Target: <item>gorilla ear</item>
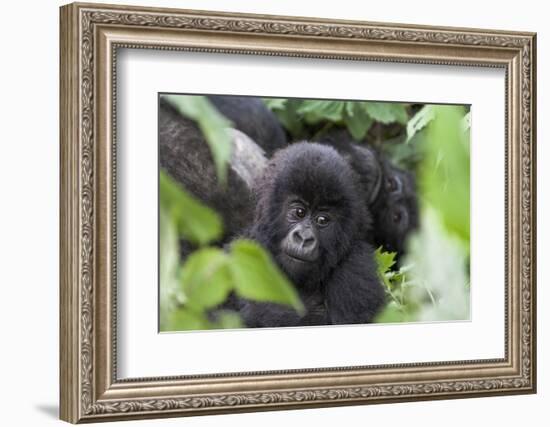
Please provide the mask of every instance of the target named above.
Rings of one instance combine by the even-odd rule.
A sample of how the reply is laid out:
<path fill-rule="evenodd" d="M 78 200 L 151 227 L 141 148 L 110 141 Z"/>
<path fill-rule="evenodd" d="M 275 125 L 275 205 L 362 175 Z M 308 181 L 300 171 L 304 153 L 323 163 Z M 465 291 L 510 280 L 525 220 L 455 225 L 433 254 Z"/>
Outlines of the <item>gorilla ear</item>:
<path fill-rule="evenodd" d="M 252 188 L 257 179 L 261 176 L 267 163 L 267 161 L 264 150 L 246 134 L 236 129 L 228 128 L 227 130 L 231 136 L 232 144 L 232 153 L 230 163 L 231 167 L 240 178 L 247 184 L 248 188 Z"/>
<path fill-rule="evenodd" d="M 365 170 L 365 176 L 371 177 L 367 182 L 368 186 L 367 191 L 369 196 L 367 201 L 369 205 L 373 203 L 380 191 L 383 180 L 383 171 L 379 160 L 374 150 L 355 144 L 352 147 L 356 154 L 356 158 L 360 163 L 360 170 Z"/>

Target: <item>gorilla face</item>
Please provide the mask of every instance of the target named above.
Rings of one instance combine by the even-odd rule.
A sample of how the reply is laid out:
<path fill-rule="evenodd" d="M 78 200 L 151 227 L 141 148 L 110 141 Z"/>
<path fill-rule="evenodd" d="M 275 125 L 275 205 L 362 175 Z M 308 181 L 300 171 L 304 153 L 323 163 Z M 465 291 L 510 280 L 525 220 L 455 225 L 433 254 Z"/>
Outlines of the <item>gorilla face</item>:
<path fill-rule="evenodd" d="M 334 147 L 349 163 L 358 176 L 361 193 L 360 197 L 365 203 L 368 210 L 373 213 L 374 223 L 372 233 L 367 229 L 366 238 L 373 238 L 372 242 L 376 246 L 382 246 L 386 251 L 397 252 L 399 256 L 404 253 L 406 241 L 411 231 L 418 226 L 418 206 L 414 175 L 395 166 L 380 152 L 367 145 L 359 145 L 354 143 L 348 132 L 343 129 L 331 132 L 322 139 L 322 143 Z"/>
<path fill-rule="evenodd" d="M 308 207 L 306 202 L 298 199 L 289 203 L 286 217 L 289 228 L 285 237 L 281 243 L 281 251 L 291 259 L 301 263 L 313 263 L 317 261 L 319 257 L 319 233 L 321 228 L 327 226 L 329 221 L 328 216 L 319 214 Z"/>
<path fill-rule="evenodd" d="M 370 218 L 358 196 L 356 176 L 347 162 L 333 148 L 315 143 L 304 142 L 294 144 L 278 152 L 270 162 L 264 180 L 259 187 L 259 197 L 257 211 L 258 235 L 266 237 L 264 244 L 269 248 L 282 268 L 296 282 L 300 282 L 307 277 L 308 280 L 319 279 L 335 266 L 350 249 L 351 242 L 360 230 L 370 225 Z"/>
<path fill-rule="evenodd" d="M 342 216 L 337 207 L 332 207 L 309 203 L 305 200 L 297 197 L 290 197 L 285 206 L 286 213 L 285 218 L 286 224 L 282 226 L 287 230 L 279 246 L 280 254 L 279 259 L 285 269 L 295 276 L 299 276 L 317 269 L 327 259 L 338 257 L 338 253 L 344 252 L 345 248 L 332 247 L 336 242 L 343 246 L 345 242 L 339 242 L 334 231 L 342 229 L 337 222 Z"/>
<path fill-rule="evenodd" d="M 415 229 L 418 225 L 418 210 L 414 176 L 410 173 L 390 165 L 387 166 L 385 175 L 383 194 L 376 208 L 376 221 L 380 226 L 376 234 L 384 234 L 378 238 L 384 242 L 384 246 L 385 250 L 401 253 L 405 252 L 405 247 L 406 239 L 411 231 Z"/>
<path fill-rule="evenodd" d="M 269 162 L 265 171 L 255 187 L 255 195 L 257 203 L 255 220 L 251 229 L 247 230 L 247 236 L 257 241 L 268 249 L 278 265 L 286 274 L 295 287 L 305 307 L 305 314 L 296 313 L 292 308 L 279 304 L 246 300 L 239 302 L 239 311 L 248 327 L 298 326 L 311 325 L 369 323 L 385 302 L 385 292 L 377 272 L 374 250 L 365 236 L 369 236 L 371 221 L 367 208 L 361 196 L 359 179 L 348 162 L 333 147 L 307 142 L 293 144 L 277 152 Z"/>

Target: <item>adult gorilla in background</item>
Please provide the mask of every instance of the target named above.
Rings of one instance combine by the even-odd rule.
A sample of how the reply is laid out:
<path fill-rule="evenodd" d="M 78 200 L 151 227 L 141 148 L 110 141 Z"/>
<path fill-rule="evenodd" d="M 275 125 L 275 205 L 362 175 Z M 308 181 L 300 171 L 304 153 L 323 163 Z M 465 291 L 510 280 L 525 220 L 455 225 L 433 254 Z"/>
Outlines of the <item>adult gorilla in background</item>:
<path fill-rule="evenodd" d="M 210 149 L 201 131 L 195 122 L 183 116 L 165 99 L 161 98 L 159 108 L 159 166 L 186 190 L 202 202 L 215 210 L 222 216 L 224 224 L 224 235 L 218 244 L 224 244 L 250 224 L 254 211 L 250 188 L 262 172 L 267 162 L 263 150 L 239 130 L 228 129 L 232 137 L 233 150 L 228 171 L 226 188 L 219 185 Z M 193 249 L 187 241 L 181 241 L 181 250 L 184 257 Z"/>
<path fill-rule="evenodd" d="M 383 170 L 382 187 L 380 194 L 371 205 L 376 226 L 374 230 L 374 241 L 379 243 L 385 251 L 396 252 L 400 256 L 406 252 L 406 241 L 411 232 L 418 228 L 419 223 L 418 216 L 418 202 L 416 188 L 416 181 L 414 175 L 410 172 L 392 165 L 388 160 L 383 160 L 382 165 Z"/>
<path fill-rule="evenodd" d="M 397 252 L 398 256 L 402 255 L 406 250 L 405 246 L 407 238 L 418 226 L 418 203 L 415 178 L 413 174 L 392 164 L 383 154 L 366 144 L 358 144 L 354 142 L 348 132 L 344 130 L 338 130 L 325 135 L 319 142 L 332 146 L 347 160 L 359 176 L 360 182 L 361 199 L 365 202 L 373 217 L 373 231 L 372 235 L 373 243 L 377 246 L 382 246 L 385 251 Z"/>
<path fill-rule="evenodd" d="M 357 175 L 337 151 L 330 147 L 314 143 L 300 142 L 276 152 L 255 189 L 257 204 L 253 225 L 244 233 L 246 237 L 256 240 L 270 252 L 276 262 L 294 284 L 306 309 L 305 314 L 301 315 L 289 307 L 274 303 L 240 300 L 236 303 L 247 327 L 266 327 L 365 323 L 370 322 L 384 303 L 384 290 L 378 278 L 373 248 L 368 242 L 371 220 L 365 205 L 359 198 Z"/>

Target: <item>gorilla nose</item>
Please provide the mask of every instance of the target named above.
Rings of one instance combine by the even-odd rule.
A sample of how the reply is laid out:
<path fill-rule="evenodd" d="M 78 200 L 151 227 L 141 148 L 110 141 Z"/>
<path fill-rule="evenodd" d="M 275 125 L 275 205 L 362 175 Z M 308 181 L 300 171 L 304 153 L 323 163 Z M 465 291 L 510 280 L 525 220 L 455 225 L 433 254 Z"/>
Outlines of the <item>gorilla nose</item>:
<path fill-rule="evenodd" d="M 311 229 L 307 228 L 295 229 L 292 236 L 295 243 L 300 246 L 304 250 L 314 250 L 317 244 L 317 241 L 315 235 Z"/>

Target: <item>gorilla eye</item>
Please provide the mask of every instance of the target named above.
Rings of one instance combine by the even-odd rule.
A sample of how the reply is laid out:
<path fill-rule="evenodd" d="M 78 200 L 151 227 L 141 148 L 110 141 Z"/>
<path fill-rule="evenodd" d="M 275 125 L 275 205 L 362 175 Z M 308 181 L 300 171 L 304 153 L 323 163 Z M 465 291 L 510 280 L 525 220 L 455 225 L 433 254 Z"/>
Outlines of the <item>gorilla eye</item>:
<path fill-rule="evenodd" d="M 402 217 L 402 215 L 400 211 L 399 211 L 392 213 L 392 219 L 394 223 L 399 223 L 401 221 Z"/>
<path fill-rule="evenodd" d="M 327 216 L 321 215 L 317 217 L 316 220 L 317 225 L 321 226 L 322 227 L 326 226 L 330 222 L 330 218 Z"/>
<path fill-rule="evenodd" d="M 395 192 L 398 188 L 398 184 L 396 179 L 392 177 L 391 177 L 387 179 L 386 184 L 386 190 L 389 192 Z"/>
<path fill-rule="evenodd" d="M 295 215 L 299 218 L 304 218 L 306 214 L 306 212 L 304 208 L 299 207 L 295 209 Z"/>

